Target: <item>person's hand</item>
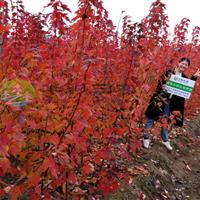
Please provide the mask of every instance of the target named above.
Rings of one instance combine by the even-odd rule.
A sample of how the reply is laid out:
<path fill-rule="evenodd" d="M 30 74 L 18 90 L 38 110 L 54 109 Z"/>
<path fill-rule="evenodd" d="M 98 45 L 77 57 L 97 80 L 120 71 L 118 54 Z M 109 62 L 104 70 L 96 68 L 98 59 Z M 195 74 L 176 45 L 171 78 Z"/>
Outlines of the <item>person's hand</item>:
<path fill-rule="evenodd" d="M 198 69 L 194 74 L 193 76 L 195 77 L 199 77 L 200 75 L 200 69 Z"/>

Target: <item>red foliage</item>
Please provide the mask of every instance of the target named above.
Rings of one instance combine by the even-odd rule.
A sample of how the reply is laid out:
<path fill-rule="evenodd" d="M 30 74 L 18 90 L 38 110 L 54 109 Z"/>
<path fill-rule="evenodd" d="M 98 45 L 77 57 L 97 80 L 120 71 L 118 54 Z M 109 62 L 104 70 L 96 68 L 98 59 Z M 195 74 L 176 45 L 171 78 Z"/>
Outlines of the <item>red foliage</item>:
<path fill-rule="evenodd" d="M 22 1 L 18 0 L 11 6 L 11 20 L 8 16 L 8 6 L 6 1 L 1 1 L 0 6 L 5 14 L 1 14 L 0 35 L 0 80 L 18 78 L 29 80 L 37 92 L 37 100 L 31 105 L 27 106 L 20 112 L 11 110 L 10 107 L 1 103 L 0 112 L 0 175 L 11 174 L 20 180 L 13 185 L 9 193 L 15 199 L 24 192 L 28 192 L 31 199 L 50 198 L 58 193 L 65 199 L 69 197 L 76 199 L 83 196 L 98 198 L 102 195 L 115 191 L 119 186 L 121 164 L 117 162 L 118 157 L 130 162 L 131 155 L 135 154 L 140 145 L 136 139 L 142 135 L 142 126 L 144 115 L 144 110 L 160 76 L 165 70 L 173 66 L 182 55 L 191 57 L 193 67 L 187 73 L 191 75 L 200 64 L 198 57 L 199 47 L 199 28 L 195 28 L 193 32 L 193 39 L 191 43 L 186 43 L 185 38 L 186 29 L 189 21 L 184 18 L 176 28 L 174 40 L 170 43 L 167 30 L 168 24 L 165 12 L 165 5 L 158 0 L 153 3 L 149 14 L 142 22 L 133 24 L 128 16 L 124 17 L 122 36 L 117 35 L 112 22 L 108 17 L 108 13 L 104 8 L 101 0 L 80 0 L 78 9 L 75 18 L 70 22 L 68 15 L 70 9 L 60 1 L 51 0 L 47 7 L 52 9 L 49 14 L 32 15 L 24 10 Z M 194 92 L 200 90 L 198 81 L 192 97 L 188 102 L 187 111 L 188 115 L 199 107 L 199 93 Z M 19 115 L 23 115 L 26 119 L 22 124 L 17 121 Z M 17 164 L 13 165 L 13 158 L 17 159 Z M 144 173 L 144 169 L 138 168 L 136 169 Z M 137 198 L 144 199 L 140 193 Z"/>

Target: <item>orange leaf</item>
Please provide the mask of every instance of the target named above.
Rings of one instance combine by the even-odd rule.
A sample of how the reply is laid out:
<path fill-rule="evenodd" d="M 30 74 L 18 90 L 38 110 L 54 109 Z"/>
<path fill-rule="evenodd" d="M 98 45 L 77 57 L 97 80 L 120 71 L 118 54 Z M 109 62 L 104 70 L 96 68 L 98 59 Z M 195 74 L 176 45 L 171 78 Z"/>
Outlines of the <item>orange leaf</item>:
<path fill-rule="evenodd" d="M 135 166 L 136 170 L 140 171 L 141 172 L 146 176 L 150 174 L 149 173 L 143 166 Z"/>
<path fill-rule="evenodd" d="M 39 175 L 35 173 L 31 173 L 28 177 L 29 183 L 30 186 L 34 186 L 38 185 L 38 184 L 40 180 L 40 176 Z"/>

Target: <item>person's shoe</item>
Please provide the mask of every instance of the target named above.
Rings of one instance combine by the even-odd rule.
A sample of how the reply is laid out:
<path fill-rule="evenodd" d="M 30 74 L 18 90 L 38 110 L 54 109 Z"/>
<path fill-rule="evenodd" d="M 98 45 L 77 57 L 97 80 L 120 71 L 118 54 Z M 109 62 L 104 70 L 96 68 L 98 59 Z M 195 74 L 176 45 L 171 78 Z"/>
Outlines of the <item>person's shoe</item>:
<path fill-rule="evenodd" d="M 148 139 L 143 139 L 143 145 L 145 148 L 149 148 L 150 140 Z"/>
<path fill-rule="evenodd" d="M 166 148 L 170 151 L 174 150 L 173 149 L 169 142 L 169 141 L 164 142 L 163 140 L 162 142 Z"/>

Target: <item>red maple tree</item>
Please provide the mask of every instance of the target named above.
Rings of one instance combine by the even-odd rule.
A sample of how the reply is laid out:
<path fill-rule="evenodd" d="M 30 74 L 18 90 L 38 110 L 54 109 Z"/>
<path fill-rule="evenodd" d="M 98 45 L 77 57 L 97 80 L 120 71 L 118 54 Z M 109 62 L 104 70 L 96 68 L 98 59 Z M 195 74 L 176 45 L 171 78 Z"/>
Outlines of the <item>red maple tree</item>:
<path fill-rule="evenodd" d="M 127 15 L 123 19 L 122 35 L 116 33 L 115 27 L 109 18 L 108 13 L 101 0 L 79 0 L 79 6 L 75 16 L 71 21 L 68 16 L 70 10 L 67 5 L 58 0 L 51 0 L 46 7 L 50 9 L 49 13 L 41 13 L 33 15 L 25 11 L 22 0 L 18 0 L 11 3 L 10 8 L 6 0 L 0 0 L 0 58 L 0 80 L 9 79 L 26 79 L 32 84 L 37 93 L 37 97 L 32 104 L 27 106 L 21 111 L 14 111 L 7 105 L 1 102 L 0 113 L 0 177 L 8 175 L 17 181 L 12 185 L 0 178 L 0 196 L 9 193 L 13 200 L 23 193 L 27 193 L 31 199 L 50 199 L 54 197 L 58 199 L 78 199 L 82 197 L 98 199 L 102 196 L 114 191 L 120 187 L 120 181 L 128 183 L 132 176 L 118 160 L 130 161 L 132 156 L 140 146 L 138 139 L 142 133 L 142 125 L 144 117 L 144 110 L 161 74 L 176 63 L 180 56 L 185 55 L 191 58 L 193 67 L 187 72 L 191 75 L 200 64 L 198 57 L 199 47 L 199 27 L 194 28 L 191 43 L 186 41 L 186 34 L 189 20 L 185 18 L 176 26 L 173 40 L 169 40 L 168 33 L 168 20 L 165 10 L 165 6 L 160 0 L 156 0 L 152 5 L 148 16 L 139 23 L 133 23 Z M 188 103 L 187 108 L 188 117 L 190 112 L 199 107 L 198 98 L 199 83 L 197 83 L 191 99 Z M 18 115 L 23 115 L 25 119 L 24 123 L 19 122 Z"/>

